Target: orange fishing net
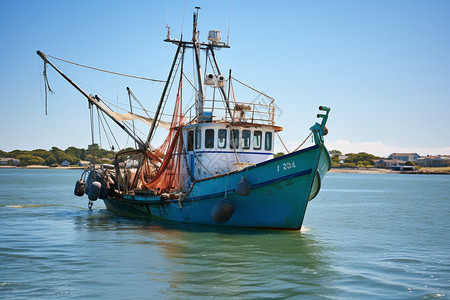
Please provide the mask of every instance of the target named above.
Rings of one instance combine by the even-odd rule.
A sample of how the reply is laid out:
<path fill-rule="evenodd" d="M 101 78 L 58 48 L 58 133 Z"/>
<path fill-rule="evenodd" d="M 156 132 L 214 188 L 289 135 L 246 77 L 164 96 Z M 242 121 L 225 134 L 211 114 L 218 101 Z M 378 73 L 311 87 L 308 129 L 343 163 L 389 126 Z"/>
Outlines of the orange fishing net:
<path fill-rule="evenodd" d="M 183 125 L 184 125 L 182 111 L 182 76 L 180 76 L 180 81 L 170 129 L 168 135 L 162 145 L 153 151 L 147 151 L 145 159 L 140 174 L 140 179 L 143 189 L 150 189 L 161 193 L 165 192 L 169 192 L 180 189 L 182 184 L 180 176 L 182 149 L 182 134 L 181 130 Z"/>

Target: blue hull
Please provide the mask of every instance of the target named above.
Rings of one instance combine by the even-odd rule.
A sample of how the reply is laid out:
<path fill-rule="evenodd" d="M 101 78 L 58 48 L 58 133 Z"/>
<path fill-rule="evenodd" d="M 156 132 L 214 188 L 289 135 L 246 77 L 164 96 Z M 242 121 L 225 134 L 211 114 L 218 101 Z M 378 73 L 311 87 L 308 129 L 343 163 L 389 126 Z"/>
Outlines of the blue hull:
<path fill-rule="evenodd" d="M 136 195 L 112 195 L 103 200 L 108 209 L 124 216 L 158 218 L 180 222 L 224 226 L 232 226 L 262 228 L 272 228 L 290 230 L 297 230 L 301 228 L 308 201 L 315 197 L 319 191 L 322 179 L 331 166 L 331 162 L 328 152 L 322 143 L 314 146 L 246 168 L 242 170 L 196 181 L 188 194 L 178 199 L 164 200 L 159 196 L 136 192 Z M 234 208 L 234 212 L 226 222 L 220 223 L 213 220 L 212 213 L 214 206 L 225 198 Z M 251 186 L 249 194 L 245 196 L 236 193 L 236 188 L 243 177 L 248 180 Z"/>

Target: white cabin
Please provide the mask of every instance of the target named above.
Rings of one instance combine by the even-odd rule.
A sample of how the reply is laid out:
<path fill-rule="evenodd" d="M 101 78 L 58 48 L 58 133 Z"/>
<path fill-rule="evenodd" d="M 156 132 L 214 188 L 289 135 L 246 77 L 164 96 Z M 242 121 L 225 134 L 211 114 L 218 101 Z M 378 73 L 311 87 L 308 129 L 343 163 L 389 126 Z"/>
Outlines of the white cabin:
<path fill-rule="evenodd" d="M 187 172 L 192 177 L 187 181 L 197 180 L 232 171 L 273 158 L 274 146 L 274 136 L 278 128 L 277 126 L 254 124 L 244 124 L 235 125 L 231 123 L 198 123 L 189 125 L 183 127 L 182 131 L 183 137 L 183 151 L 185 158 L 183 164 L 185 168 L 187 163 Z"/>

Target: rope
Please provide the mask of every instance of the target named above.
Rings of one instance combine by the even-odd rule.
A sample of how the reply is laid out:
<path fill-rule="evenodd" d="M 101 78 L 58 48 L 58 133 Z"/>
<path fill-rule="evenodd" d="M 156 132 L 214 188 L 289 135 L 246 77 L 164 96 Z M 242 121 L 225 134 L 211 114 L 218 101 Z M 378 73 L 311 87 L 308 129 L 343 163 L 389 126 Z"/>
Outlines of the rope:
<path fill-rule="evenodd" d="M 194 149 L 193 148 L 193 152 L 195 157 L 200 164 L 208 171 L 213 175 L 217 175 L 215 173 L 210 170 L 201 162 L 196 153 Z"/>
<path fill-rule="evenodd" d="M 187 152 L 185 151 L 184 150 L 182 155 L 183 155 L 185 162 L 187 171 L 189 176 L 191 180 L 192 183 L 193 181 L 194 183 L 195 179 L 189 167 L 189 166 L 186 155 Z M 181 134 L 181 147 L 183 150 L 184 146 L 184 141 L 183 134 Z"/>
<path fill-rule="evenodd" d="M 47 78 L 46 68 L 47 64 L 48 63 L 44 62 L 44 68 L 43 72 L 45 88 L 45 112 L 46 116 L 48 113 L 47 109 L 48 105 L 47 95 L 47 91 L 51 93 L 49 94 L 54 94 L 54 93 L 50 86 L 48 82 L 48 76 Z"/>
<path fill-rule="evenodd" d="M 313 133 L 311 130 L 311 132 L 305 139 L 293 152 L 295 152 L 301 148 L 302 145 L 303 147 L 303 145 L 309 138 L 312 134 Z"/>
<path fill-rule="evenodd" d="M 227 189 L 228 181 L 228 174 L 230 173 L 226 173 L 226 178 L 225 187 L 224 198 L 227 199 L 227 191 L 228 187 Z"/>
<path fill-rule="evenodd" d="M 286 146 L 285 145 L 282 139 L 281 138 L 281 137 L 277 131 L 276 133 L 279 139 L 284 147 L 288 154 L 290 153 Z"/>
<path fill-rule="evenodd" d="M 128 77 L 145 80 L 156 82 L 165 82 L 167 81 L 161 80 L 153 79 L 142 77 L 131 75 L 120 73 L 110 71 L 93 67 L 77 63 L 66 60 L 49 55 L 46 56 L 58 60 L 75 65 L 103 72 L 121 76 Z"/>
<path fill-rule="evenodd" d="M 195 179 L 192 174 L 192 172 L 189 167 L 186 155 L 186 152 L 183 152 L 183 156 L 185 161 L 187 171 L 190 178 L 191 182 L 194 182 L 195 180 Z"/>
<path fill-rule="evenodd" d="M 259 93 L 268 98 L 272 100 L 270 103 L 271 105 L 275 100 L 275 99 L 269 96 L 262 92 L 257 90 L 246 84 L 240 81 L 233 77 L 230 77 L 233 79 L 237 81 L 243 85 L 249 88 L 254 91 Z"/>
<path fill-rule="evenodd" d="M 234 132 L 231 130 L 233 130 L 231 126 L 230 127 L 230 134 L 231 134 L 232 138 L 231 140 L 230 138 L 230 143 L 232 143 L 235 156 L 236 160 L 236 161 L 239 165 L 241 163 L 238 156 L 236 149 L 236 145 L 235 140 L 236 138 L 234 134 L 232 134 L 231 133 Z M 239 139 L 238 140 L 239 142 Z"/>
<path fill-rule="evenodd" d="M 184 200 L 191 192 L 195 184 L 195 183 L 194 181 L 187 193 L 184 194 L 182 193 L 183 194 L 180 198 L 179 196 L 178 200 L 179 207 L 181 210 L 182 206 L 181 202 L 184 201 Z"/>

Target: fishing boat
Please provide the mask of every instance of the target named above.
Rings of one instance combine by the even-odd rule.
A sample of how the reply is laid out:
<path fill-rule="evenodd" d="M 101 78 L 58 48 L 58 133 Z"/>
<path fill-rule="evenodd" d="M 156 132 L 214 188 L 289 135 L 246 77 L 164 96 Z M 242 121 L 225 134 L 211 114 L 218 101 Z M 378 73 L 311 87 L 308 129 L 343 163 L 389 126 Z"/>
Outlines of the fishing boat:
<path fill-rule="evenodd" d="M 51 66 L 88 99 L 90 109 L 96 108 L 114 122 L 132 138 L 137 146 L 134 150 L 116 153 L 114 164 L 91 164 L 76 183 L 74 193 L 78 196 L 88 195 L 90 209 L 93 202 L 99 199 L 103 200 L 108 210 L 124 216 L 163 219 L 180 222 L 211 225 L 297 230 L 301 228 L 308 202 L 317 196 L 324 176 L 330 168 L 331 160 L 324 143 L 324 136 L 327 132 L 326 124 L 330 108 L 323 106 L 319 107 L 318 121 L 310 128 L 313 144 L 274 159 L 274 147 L 275 137 L 283 128 L 275 124 L 275 109 L 274 100 L 263 93 L 270 101 L 263 103 L 246 102 L 235 96 L 232 83 L 238 80 L 231 76 L 231 69 L 228 76 L 221 73 L 215 51 L 229 47 L 228 43 L 221 42 L 220 31 L 212 30 L 208 32 L 208 42 L 199 42 L 198 9 L 193 13 L 193 31 L 192 40 L 172 39 L 169 32 L 165 41 L 176 46 L 175 55 L 157 107 L 153 117 L 143 116 L 132 112 L 120 113 L 113 111 L 104 99 L 86 93 L 51 62 L 50 56 L 37 50 L 37 54 L 44 60 L 44 76 L 46 64 Z M 183 70 L 186 52 L 194 53 L 194 80 L 190 81 Z M 182 107 L 183 86 L 187 81 L 194 91 L 195 101 L 190 107 Z M 176 95 L 170 122 L 162 119 L 172 86 L 176 86 Z M 138 119 L 149 125 L 146 139 L 139 137 L 132 127 L 125 125 Z M 163 145 L 156 148 L 152 146 L 156 130 L 169 130 Z M 207 62 L 201 66 L 202 57 Z"/>

